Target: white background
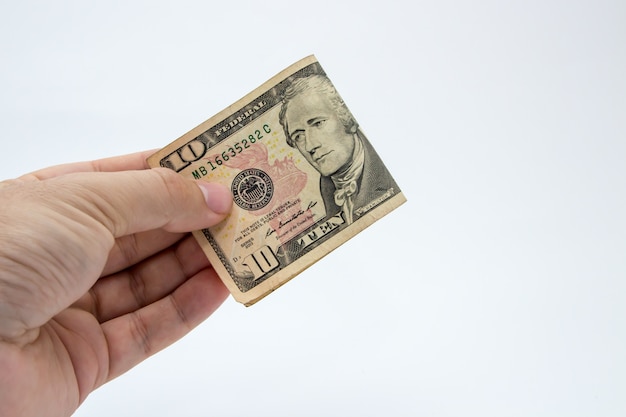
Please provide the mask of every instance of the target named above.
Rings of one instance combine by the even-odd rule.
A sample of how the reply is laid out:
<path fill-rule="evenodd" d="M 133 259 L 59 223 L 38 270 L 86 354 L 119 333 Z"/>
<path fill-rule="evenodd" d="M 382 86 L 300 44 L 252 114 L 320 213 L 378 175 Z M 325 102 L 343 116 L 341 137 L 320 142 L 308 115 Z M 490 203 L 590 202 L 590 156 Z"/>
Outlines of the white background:
<path fill-rule="evenodd" d="M 623 0 L 565 1 L 316 1 L 2 1 L 0 7 L 0 177 L 7 178 L 56 163 L 98 158 L 164 146 L 255 88 L 288 65 L 311 53 L 315 53 L 410 201 L 255 306 L 247 309 L 231 300 L 188 337 L 93 393 L 75 416 L 624 416 L 626 409 L 626 4 Z"/>

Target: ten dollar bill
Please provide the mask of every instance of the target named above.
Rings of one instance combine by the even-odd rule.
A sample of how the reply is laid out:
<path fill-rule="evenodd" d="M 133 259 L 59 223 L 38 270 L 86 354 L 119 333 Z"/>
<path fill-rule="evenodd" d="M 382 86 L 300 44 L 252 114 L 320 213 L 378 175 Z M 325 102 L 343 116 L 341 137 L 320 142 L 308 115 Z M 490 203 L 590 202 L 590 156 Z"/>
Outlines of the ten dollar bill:
<path fill-rule="evenodd" d="M 367 139 L 314 56 L 309 56 L 289 67 L 243 98 L 148 158 L 150 167 L 167 167 L 189 178 L 221 183 L 232 189 L 234 203 L 232 213 L 218 225 L 193 233 L 215 269 L 236 300 L 249 306 L 277 288 L 377 220 L 406 201 L 398 186 Z"/>

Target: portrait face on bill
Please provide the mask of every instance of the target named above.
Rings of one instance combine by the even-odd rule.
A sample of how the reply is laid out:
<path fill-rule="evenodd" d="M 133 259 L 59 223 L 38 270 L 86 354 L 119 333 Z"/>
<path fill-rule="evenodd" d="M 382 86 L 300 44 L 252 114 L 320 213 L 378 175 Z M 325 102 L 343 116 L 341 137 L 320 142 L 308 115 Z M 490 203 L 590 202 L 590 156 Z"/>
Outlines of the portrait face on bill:
<path fill-rule="evenodd" d="M 314 75 L 304 78 L 298 79 L 287 88 L 280 117 L 289 145 L 296 147 L 309 163 L 323 176 L 332 176 L 350 163 L 355 149 L 356 131 L 357 126 L 352 116 L 328 79 L 320 75 Z"/>
<path fill-rule="evenodd" d="M 390 190 L 398 188 L 376 153 L 359 128 L 354 118 L 330 81 L 326 76 L 317 74 L 296 79 L 285 89 L 279 119 L 284 131 L 287 143 L 291 146 L 297 148 L 310 165 L 320 173 L 320 192 L 328 217 L 340 212 L 345 217 L 347 225 L 355 221 L 355 211 L 362 207 L 373 207 L 372 201 L 381 201 L 391 195 Z M 362 209 L 356 213 L 357 217 L 366 210 Z"/>

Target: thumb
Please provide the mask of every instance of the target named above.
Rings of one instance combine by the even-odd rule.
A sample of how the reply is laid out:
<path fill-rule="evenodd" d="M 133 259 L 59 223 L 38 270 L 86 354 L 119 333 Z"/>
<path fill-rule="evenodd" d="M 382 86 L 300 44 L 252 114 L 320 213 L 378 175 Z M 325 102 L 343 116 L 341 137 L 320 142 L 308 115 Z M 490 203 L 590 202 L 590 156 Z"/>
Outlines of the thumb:
<path fill-rule="evenodd" d="M 186 232 L 212 226 L 224 218 L 232 206 L 232 197 L 228 189 L 221 185 L 187 179 L 164 167 L 151 170 L 71 173 L 39 181 L 8 181 L 0 183 L 0 228 L 4 237 L 0 250 L 0 269 L 5 272 L 0 278 L 0 305 L 0 338 L 14 338 L 25 330 L 38 327 L 84 294 L 100 275 L 116 238 L 144 231 L 162 228 L 172 232 Z"/>
<path fill-rule="evenodd" d="M 160 228 L 173 232 L 185 232 L 209 227 L 218 223 L 225 218 L 232 205 L 232 195 L 227 188 L 219 184 L 187 179 L 169 169 L 157 168 L 149 170 L 129 171 L 106 173 L 84 173 L 72 174 L 48 180 L 57 180 L 69 188 L 67 198 L 76 200 L 74 207 L 89 214 L 107 228 L 115 238 L 134 233 Z M 72 189 L 77 193 L 72 195 Z"/>

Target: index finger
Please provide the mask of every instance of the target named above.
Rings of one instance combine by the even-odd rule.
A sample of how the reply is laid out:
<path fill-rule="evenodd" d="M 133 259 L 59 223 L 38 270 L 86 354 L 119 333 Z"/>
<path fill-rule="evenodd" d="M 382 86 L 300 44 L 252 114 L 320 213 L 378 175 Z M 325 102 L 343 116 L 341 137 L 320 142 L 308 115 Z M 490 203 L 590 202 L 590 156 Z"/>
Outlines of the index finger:
<path fill-rule="evenodd" d="M 130 154 L 106 158 L 90 161 L 86 161 L 64 164 L 53 166 L 32 172 L 19 177 L 20 180 L 43 180 L 71 173 L 86 172 L 111 172 L 148 169 L 146 159 L 157 150 L 148 150 Z"/>

